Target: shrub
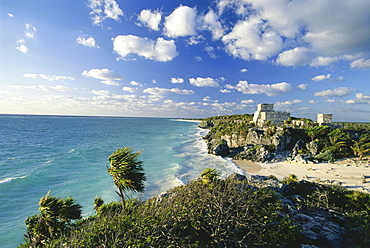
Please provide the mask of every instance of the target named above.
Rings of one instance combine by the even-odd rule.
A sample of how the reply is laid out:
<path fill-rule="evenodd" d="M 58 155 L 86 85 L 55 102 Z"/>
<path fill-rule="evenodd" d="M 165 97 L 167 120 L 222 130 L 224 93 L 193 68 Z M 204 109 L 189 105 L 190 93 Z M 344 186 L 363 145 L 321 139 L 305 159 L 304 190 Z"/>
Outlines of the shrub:
<path fill-rule="evenodd" d="M 298 182 L 298 178 L 297 176 L 293 174 L 289 174 L 286 178 L 285 176 L 284 179 L 283 178 L 282 183 L 289 185 L 293 184 Z"/>
<path fill-rule="evenodd" d="M 330 162 L 332 162 L 336 160 L 336 158 L 335 153 L 331 150 L 325 150 L 325 151 L 315 156 L 315 158 L 319 159 L 320 160 L 324 160 Z"/>
<path fill-rule="evenodd" d="M 276 212 L 282 207 L 274 192 L 262 189 L 253 189 L 246 184 L 235 183 L 223 180 L 214 181 L 211 188 L 200 180 L 195 180 L 186 185 L 177 187 L 168 192 L 168 196 L 160 199 L 153 198 L 134 206 L 128 204 L 122 215 L 112 215 L 108 213 L 88 220 L 84 224 L 77 227 L 74 232 L 55 241 L 54 246 L 79 247 L 206 247 L 236 247 L 259 246 L 267 247 L 293 244 L 297 238 L 297 232 L 293 224 L 287 217 L 283 217 Z"/>

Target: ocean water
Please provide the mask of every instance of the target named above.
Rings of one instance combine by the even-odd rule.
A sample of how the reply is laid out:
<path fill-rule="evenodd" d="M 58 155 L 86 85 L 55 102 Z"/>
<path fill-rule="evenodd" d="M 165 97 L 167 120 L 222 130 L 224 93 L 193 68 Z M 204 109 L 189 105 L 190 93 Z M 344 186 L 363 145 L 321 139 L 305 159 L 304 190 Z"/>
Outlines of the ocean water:
<path fill-rule="evenodd" d="M 208 131 L 197 128 L 198 123 L 171 119 L 151 118 L 86 117 L 42 116 L 30 116 L 0 115 L 0 247 L 17 247 L 24 240 L 23 236 L 26 232 L 24 221 L 28 216 L 39 213 L 38 206 L 39 199 L 51 189 L 51 195 L 63 198 L 71 195 L 83 208 L 83 216 L 93 215 L 93 201 L 96 196 L 102 197 L 106 203 L 119 200 L 115 192 L 115 187 L 107 169 L 109 162 L 107 158 L 118 148 L 129 146 L 135 151 L 142 151 L 139 159 L 143 161 L 144 170 L 147 177 L 145 193 L 136 196 L 146 199 L 174 187 L 199 177 L 202 170 L 209 167 L 216 168 L 223 178 L 235 172 L 244 173 L 230 160 L 207 154 L 206 145 L 202 138 Z"/>

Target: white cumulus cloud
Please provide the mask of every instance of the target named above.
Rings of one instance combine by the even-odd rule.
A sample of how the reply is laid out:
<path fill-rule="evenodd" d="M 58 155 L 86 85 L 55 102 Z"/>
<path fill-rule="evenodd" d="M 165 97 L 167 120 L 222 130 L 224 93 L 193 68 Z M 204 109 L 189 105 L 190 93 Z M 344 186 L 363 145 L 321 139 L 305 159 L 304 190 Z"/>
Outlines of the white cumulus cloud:
<path fill-rule="evenodd" d="M 131 81 L 130 84 L 134 86 L 142 86 L 142 84 L 140 84 L 140 83 L 135 81 Z"/>
<path fill-rule="evenodd" d="M 370 95 L 365 95 L 362 93 L 357 93 L 356 95 L 356 99 L 363 99 L 370 100 Z"/>
<path fill-rule="evenodd" d="M 184 83 L 184 79 L 182 78 L 171 78 L 171 83 L 175 84 L 178 83 Z"/>
<path fill-rule="evenodd" d="M 220 89 L 219 91 L 222 93 L 231 93 L 231 90 L 227 89 Z"/>
<path fill-rule="evenodd" d="M 205 78 L 198 77 L 196 78 L 190 78 L 189 80 L 190 84 L 191 84 L 198 87 L 215 87 L 219 86 L 218 82 L 213 79 L 209 77 Z"/>
<path fill-rule="evenodd" d="M 153 30 L 158 31 L 159 31 L 159 25 L 162 18 L 162 16 L 161 12 L 157 11 L 152 11 L 148 9 L 145 9 L 141 11 L 139 17 L 138 15 L 138 20 L 143 24 Z"/>
<path fill-rule="evenodd" d="M 327 66 L 340 60 L 339 59 L 339 58 L 335 56 L 336 57 L 325 57 L 319 56 L 315 58 L 314 58 L 311 63 L 310 65 L 314 67 L 323 66 Z"/>
<path fill-rule="evenodd" d="M 228 9 L 235 12 L 239 18 L 245 18 L 234 25 L 232 33 L 234 33 L 243 21 L 245 26 L 253 20 L 263 20 L 262 28 L 248 29 L 244 27 L 245 34 L 249 33 L 248 37 L 257 36 L 267 32 L 273 32 L 278 36 L 283 38 L 284 45 L 280 47 L 280 57 L 278 63 L 285 66 L 295 66 L 310 65 L 315 67 L 320 66 L 327 66 L 349 55 L 353 56 L 360 53 L 366 54 L 370 52 L 369 44 L 370 36 L 370 28 L 368 20 L 370 5 L 370 1 L 357 0 L 325 1 L 317 1 L 299 0 L 278 0 L 274 1 L 252 0 L 217 0 L 217 6 L 219 11 L 218 15 L 222 16 L 223 12 Z M 246 44 L 233 45 L 232 43 L 227 45 L 227 49 L 230 54 L 236 55 L 244 59 L 255 59 L 250 52 L 239 48 L 246 47 Z M 242 43 L 241 35 L 232 35 L 236 42 Z M 302 48 L 309 49 L 309 53 L 303 51 Z M 276 47 L 273 43 L 269 46 Z"/>
<path fill-rule="evenodd" d="M 188 36 L 195 35 L 196 33 L 196 21 L 197 11 L 195 8 L 191 8 L 187 6 L 180 6 L 174 10 L 170 15 L 165 18 L 164 29 L 165 27 L 165 34 L 169 37 L 173 37 L 173 38 L 181 36 Z"/>
<path fill-rule="evenodd" d="M 105 19 L 110 18 L 116 21 L 120 21 L 120 17 L 118 16 L 123 16 L 123 13 L 116 1 L 112 0 L 89 0 L 88 2 L 88 6 L 91 10 L 90 15 L 94 25 L 96 25 L 100 26 Z"/>
<path fill-rule="evenodd" d="M 212 38 L 215 40 L 219 39 L 223 36 L 225 31 L 224 30 L 218 16 L 213 10 L 209 10 L 209 11 L 203 18 L 203 28 L 212 32 Z"/>
<path fill-rule="evenodd" d="M 105 68 L 106 69 L 96 69 L 86 70 L 82 72 L 82 75 L 86 77 L 90 77 L 102 80 L 101 83 L 109 85 L 118 86 L 119 84 L 120 83 L 114 81 L 119 81 L 124 79 L 124 78 L 121 74 L 117 73 Z"/>
<path fill-rule="evenodd" d="M 364 69 L 370 69 L 370 59 L 358 59 L 354 61 L 351 64 L 351 68 Z"/>
<path fill-rule="evenodd" d="M 254 100 L 250 99 L 248 100 L 241 100 L 241 103 L 244 104 L 250 104 L 254 103 Z"/>
<path fill-rule="evenodd" d="M 331 75 L 332 74 L 329 74 L 325 75 L 318 75 L 312 78 L 311 80 L 314 81 L 321 81 L 325 80 L 330 79 Z"/>
<path fill-rule="evenodd" d="M 270 29 L 265 29 L 263 20 L 255 17 L 252 17 L 247 20 L 240 21 L 236 23 L 231 32 L 223 37 L 222 40 L 224 42 L 226 51 L 233 56 L 241 58 L 245 60 L 249 60 L 253 59 L 258 60 L 266 60 L 271 57 L 277 54 L 282 50 L 283 44 L 283 40 L 277 33 Z"/>
<path fill-rule="evenodd" d="M 15 48 L 19 51 L 23 53 L 27 53 L 28 51 L 28 47 L 26 45 L 26 41 L 23 39 L 19 39 L 17 42 L 18 46 Z"/>
<path fill-rule="evenodd" d="M 132 87 L 123 87 L 122 89 L 123 91 L 127 91 L 131 93 L 133 93 L 137 91 L 137 89 Z"/>
<path fill-rule="evenodd" d="M 160 37 L 156 41 L 146 38 L 142 38 L 137 36 L 131 35 L 119 35 L 115 38 L 113 38 L 113 50 L 122 57 L 121 59 L 125 58 L 130 53 L 136 54 L 147 59 L 163 62 L 169 61 L 173 59 L 177 56 L 176 46 L 173 40 L 166 40 Z"/>
<path fill-rule="evenodd" d="M 166 88 L 154 87 L 152 88 L 148 88 L 143 90 L 144 93 L 148 93 L 148 94 L 160 96 L 174 94 L 189 95 L 193 95 L 194 93 L 194 91 L 190 90 L 175 88 Z"/>
<path fill-rule="evenodd" d="M 288 92 L 293 90 L 293 87 L 288 83 L 284 82 L 273 84 L 251 84 L 246 81 L 239 81 L 239 82 L 235 87 L 228 85 L 228 88 L 232 88 L 232 87 L 238 91 L 243 93 L 244 94 L 265 94 L 268 96 L 273 96 Z"/>
<path fill-rule="evenodd" d="M 276 102 L 276 106 L 278 107 L 285 106 L 289 106 L 297 103 L 301 103 L 303 101 L 299 99 L 296 99 L 292 101 Z"/>
<path fill-rule="evenodd" d="M 307 84 L 301 84 L 296 87 L 302 90 L 306 90 L 307 88 Z"/>
<path fill-rule="evenodd" d="M 315 96 L 326 97 L 341 97 L 349 95 L 350 93 L 354 91 L 354 89 L 346 87 L 340 87 L 330 90 L 326 90 L 319 92 L 315 92 L 314 94 Z"/>
<path fill-rule="evenodd" d="M 211 97 L 209 96 L 204 97 L 202 100 L 205 101 L 211 101 Z"/>
<path fill-rule="evenodd" d="M 81 36 L 77 38 L 76 42 L 79 44 L 83 45 L 83 46 L 99 48 L 100 47 L 96 45 L 96 42 L 94 38 L 90 36 L 91 37 L 86 38 L 86 37 Z"/>
<path fill-rule="evenodd" d="M 296 48 L 289 50 L 283 52 L 279 54 L 276 63 L 285 66 L 302 66 L 308 64 L 312 61 L 312 55 L 308 48 L 304 47 L 296 47 Z"/>

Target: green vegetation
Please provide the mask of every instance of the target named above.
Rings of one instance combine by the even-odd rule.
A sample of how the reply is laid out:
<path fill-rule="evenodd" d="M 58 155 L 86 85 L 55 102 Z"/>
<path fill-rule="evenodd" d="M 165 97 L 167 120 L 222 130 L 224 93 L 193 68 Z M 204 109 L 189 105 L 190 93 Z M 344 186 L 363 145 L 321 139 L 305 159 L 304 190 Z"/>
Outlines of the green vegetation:
<path fill-rule="evenodd" d="M 122 213 L 121 204 L 113 203 L 107 205 L 103 204 L 97 211 L 96 215 L 80 221 L 68 232 L 57 234 L 43 247 L 193 247 L 224 247 L 269 246 L 294 244 L 298 234 L 295 227 L 287 217 L 279 215 L 276 211 L 281 209 L 281 204 L 274 192 L 264 189 L 257 190 L 251 188 L 246 184 L 241 185 L 231 181 L 219 180 L 214 180 L 210 183 L 204 184 L 202 180 L 195 180 L 186 185 L 177 187 L 168 192 L 168 196 L 160 199 L 155 198 L 142 202 L 132 200 L 127 202 L 126 207 Z"/>
<path fill-rule="evenodd" d="M 40 199 L 39 206 L 40 214 L 31 216 L 26 219 L 27 236 L 22 247 L 248 247 L 298 247 L 302 238 L 300 229 L 282 202 L 282 197 L 292 197 L 295 207 L 308 213 L 320 210 L 335 212 L 341 219 L 355 247 L 366 247 L 370 245 L 370 194 L 348 190 L 339 186 L 321 184 L 299 180 L 295 175 L 288 175 L 282 182 L 290 189 L 278 192 L 266 187 L 257 187 L 248 183 L 229 179 L 218 179 L 219 174 L 214 168 L 208 168 L 203 171 L 200 178 L 185 185 L 174 188 L 162 196 L 142 201 L 135 199 L 125 199 L 124 195 L 129 191 L 136 192 L 143 192 L 146 178 L 142 166 L 142 161 L 137 160 L 140 152 L 133 152 L 129 147 L 116 150 L 108 159 L 110 163 L 108 171 L 113 178 L 121 202 L 104 203 L 103 199 L 99 197 L 94 199 L 95 214 L 85 219 L 81 218 L 81 206 L 70 197 L 62 199 L 50 195 L 50 191 Z M 355 155 L 361 158 L 370 154 L 370 134 L 366 126 L 346 124 L 344 129 L 325 126 L 317 126 L 301 129 L 290 135 L 297 135 L 306 142 L 311 140 L 319 145 L 320 152 L 315 158 L 329 161 L 333 161 L 338 158 Z M 275 126 L 266 127 L 262 130 L 256 129 L 251 121 L 252 115 L 235 115 L 207 118 L 214 125 L 208 136 L 216 139 L 227 134 L 247 135 L 250 129 L 256 132 L 261 132 L 269 136 L 286 134 L 290 129 L 282 129 Z M 359 127 L 355 135 L 347 129 L 351 127 Z M 272 144 L 267 146 L 269 151 L 274 151 L 276 147 Z M 248 149 L 258 149 L 263 145 L 257 145 Z M 309 152 L 300 148 L 299 153 Z M 277 180 L 272 175 L 269 180 Z"/>
<path fill-rule="evenodd" d="M 306 129 L 306 133 L 312 140 L 314 142 L 318 144 L 322 147 L 321 152 L 316 158 L 328 161 L 334 161 L 339 158 L 348 157 L 354 155 L 362 157 L 370 153 L 370 147 L 369 143 L 370 139 L 370 133 L 364 131 L 361 135 L 357 140 L 350 135 L 345 129 L 337 128 L 332 128 L 328 126 L 316 126 L 312 128 Z"/>
<path fill-rule="evenodd" d="M 350 122 L 346 122 L 344 123 L 340 123 L 342 124 L 344 129 L 347 130 L 355 130 L 363 132 L 370 132 L 370 123 L 356 123 Z"/>
<path fill-rule="evenodd" d="M 29 217 L 25 220 L 27 231 L 27 243 L 32 247 L 41 247 L 45 246 L 49 243 L 60 234 L 68 230 L 71 226 L 71 220 L 81 219 L 81 206 L 75 203 L 75 201 L 71 196 L 65 199 L 61 199 L 51 196 L 50 195 L 50 190 L 46 195 L 41 198 L 39 202 L 39 206 L 40 214 L 34 215 Z"/>
<path fill-rule="evenodd" d="M 364 157 L 362 156 L 369 155 L 370 153 L 370 133 L 365 133 L 360 136 L 359 140 L 355 141 L 353 145 L 351 148 L 354 152 L 355 155 L 360 157 L 361 160 Z"/>
<path fill-rule="evenodd" d="M 264 135 L 266 138 L 275 137 L 280 140 L 282 136 L 290 135 L 296 142 L 301 139 L 307 144 L 311 141 L 317 145 L 318 149 L 318 154 L 311 159 L 330 161 L 334 161 L 340 158 L 346 157 L 357 156 L 361 159 L 365 156 L 370 154 L 370 124 L 366 123 L 342 123 L 343 128 L 325 125 L 315 126 L 311 119 L 291 117 L 281 126 L 271 125 L 266 121 L 264 127 L 257 128 L 252 121 L 253 115 L 229 115 L 225 116 L 210 117 L 204 120 L 205 123 L 213 123 L 209 133 L 204 138 L 210 141 L 221 141 L 225 135 L 242 138 L 247 136 L 250 131 L 256 132 L 259 136 Z M 291 124 L 297 120 L 304 121 L 305 125 L 302 127 L 295 127 Z M 310 154 L 309 150 L 303 147 L 297 152 L 301 155 Z M 233 153 L 232 156 L 238 157 L 237 153 Z M 252 152 L 254 148 L 247 148 Z M 274 151 L 272 148 L 268 151 Z"/>
<path fill-rule="evenodd" d="M 290 185 L 294 184 L 298 182 L 298 177 L 296 175 L 292 174 L 289 175 L 283 179 L 282 183 L 289 185 Z"/>
<path fill-rule="evenodd" d="M 207 174 L 214 176 L 212 181 L 205 182 L 201 179 L 195 180 L 186 185 L 175 187 L 163 196 L 141 201 L 134 199 L 126 200 L 125 210 L 120 202 L 104 203 L 101 199 L 95 200 L 96 214 L 85 219 L 81 219 L 75 223 L 66 225 L 64 229 L 52 229 L 52 233 L 45 240 L 30 239 L 21 247 L 248 247 L 299 247 L 302 241 L 301 227 L 293 222 L 294 218 L 281 201 L 282 197 L 286 199 L 301 199 L 293 202 L 297 209 L 304 209 L 305 215 L 311 212 L 324 210 L 341 216 L 341 224 L 345 226 L 352 243 L 356 247 L 364 247 L 370 245 L 370 194 L 347 190 L 341 186 L 327 185 L 304 181 L 299 181 L 295 175 L 289 175 L 283 182 L 290 188 L 282 193 L 263 187 L 257 188 L 245 181 L 238 181 L 231 177 L 224 180 L 217 178 L 217 171 L 208 168 L 202 175 Z M 66 201 L 48 195 L 44 198 L 62 202 Z M 81 218 L 80 214 L 73 217 Z M 40 233 L 35 233 L 35 237 Z"/>
<path fill-rule="evenodd" d="M 108 158 L 110 162 L 110 166 L 108 169 L 108 171 L 113 178 L 114 183 L 118 189 L 117 193 L 121 199 L 122 203 L 122 208 L 125 209 L 125 203 L 124 194 L 126 191 L 139 192 L 143 192 L 145 187 L 144 183 L 146 179 L 142 166 L 142 161 L 137 160 L 138 155 L 139 157 L 140 152 L 134 153 L 129 147 L 125 147 L 121 149 L 118 149 Z"/>
<path fill-rule="evenodd" d="M 205 168 L 201 174 L 201 178 L 203 182 L 203 183 L 208 184 L 212 182 L 218 178 L 219 174 L 216 170 L 217 169 L 211 168 L 206 168 L 206 170 Z"/>
<path fill-rule="evenodd" d="M 211 136 L 215 138 L 220 138 L 224 135 L 238 134 L 239 135 L 247 135 L 250 128 L 254 127 L 254 123 L 250 121 L 252 121 L 254 115 L 250 115 L 246 114 L 244 115 L 232 115 L 212 117 L 206 119 L 203 121 L 207 121 L 212 122 L 214 126 L 212 128 L 208 135 L 209 136 Z"/>
<path fill-rule="evenodd" d="M 368 247 L 370 244 L 370 194 L 357 191 L 353 191 L 337 185 L 323 184 L 305 181 L 296 181 L 294 180 L 289 183 L 291 189 L 290 194 L 293 195 L 298 195 L 303 197 L 303 201 L 298 202 L 299 207 L 305 207 L 311 211 L 315 209 L 328 209 L 345 218 L 347 230 L 351 238 L 352 245 L 355 247 Z M 295 178 L 295 175 L 290 175 L 286 178 Z"/>

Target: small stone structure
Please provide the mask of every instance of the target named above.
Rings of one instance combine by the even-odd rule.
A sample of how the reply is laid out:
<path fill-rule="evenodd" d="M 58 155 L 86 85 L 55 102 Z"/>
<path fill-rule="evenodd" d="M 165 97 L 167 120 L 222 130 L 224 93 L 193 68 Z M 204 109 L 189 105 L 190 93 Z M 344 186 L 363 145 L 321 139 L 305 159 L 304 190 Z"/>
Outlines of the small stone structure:
<path fill-rule="evenodd" d="M 305 121 L 301 120 L 292 120 L 292 123 L 291 124 L 295 126 L 304 126 L 306 124 Z"/>
<path fill-rule="evenodd" d="M 281 111 L 274 111 L 274 104 L 258 104 L 257 109 L 258 110 L 254 113 L 253 122 L 257 125 L 263 125 L 266 121 L 270 120 L 272 125 L 280 125 L 284 124 L 284 121 L 288 119 L 290 117 L 290 113 Z"/>
<path fill-rule="evenodd" d="M 331 124 L 332 122 L 332 116 L 334 115 L 330 114 L 318 114 L 317 117 L 317 122 L 319 125 L 326 124 Z"/>

